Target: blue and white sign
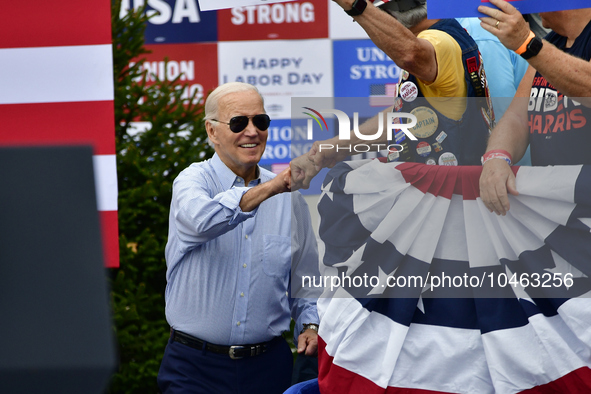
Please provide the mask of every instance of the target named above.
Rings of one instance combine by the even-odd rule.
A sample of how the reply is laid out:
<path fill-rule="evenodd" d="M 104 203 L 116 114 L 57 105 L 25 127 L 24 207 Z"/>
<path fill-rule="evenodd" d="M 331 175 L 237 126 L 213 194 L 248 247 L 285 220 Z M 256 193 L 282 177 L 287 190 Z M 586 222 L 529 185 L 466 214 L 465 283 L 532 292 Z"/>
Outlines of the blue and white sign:
<path fill-rule="evenodd" d="M 369 97 L 372 92 L 372 85 L 379 85 L 394 84 L 398 82 L 400 75 L 400 68 L 381 50 L 375 46 L 371 40 L 345 40 L 333 42 L 335 88 L 334 97 Z"/>
<path fill-rule="evenodd" d="M 258 88 L 265 100 L 265 109 L 272 119 L 291 119 L 291 97 L 321 97 L 332 94 L 333 90 L 332 60 L 330 39 L 316 39 L 314 40 L 282 40 L 231 42 L 218 42 L 218 62 L 219 84 L 237 81 L 253 84 Z"/>
<path fill-rule="evenodd" d="M 259 163 L 261 165 L 268 165 L 278 163 L 288 163 L 291 159 L 291 148 L 292 134 L 291 121 L 288 119 L 272 119 L 271 123 L 268 130 L 268 136 L 265 151 Z"/>
<path fill-rule="evenodd" d="M 494 8 L 497 8 L 487 1 L 479 0 L 429 0 L 428 13 L 428 17 L 432 19 L 466 17 L 483 17 L 487 16 L 477 11 L 478 6 L 482 5 Z M 574 9 L 587 8 L 590 6 L 589 0 L 570 0 L 566 1 L 546 0 L 508 0 L 511 4 L 523 14 L 546 12 Z"/>

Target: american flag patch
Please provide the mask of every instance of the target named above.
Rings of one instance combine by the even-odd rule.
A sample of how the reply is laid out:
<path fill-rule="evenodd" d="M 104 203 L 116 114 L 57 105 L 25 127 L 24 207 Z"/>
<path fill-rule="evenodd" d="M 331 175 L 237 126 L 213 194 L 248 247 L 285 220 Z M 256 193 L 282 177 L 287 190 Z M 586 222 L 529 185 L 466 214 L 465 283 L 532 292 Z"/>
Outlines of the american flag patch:
<path fill-rule="evenodd" d="M 398 83 L 389 83 L 387 84 L 370 84 L 370 91 L 369 100 L 370 106 L 375 107 L 391 106 L 394 102 L 394 97 L 397 97 Z"/>

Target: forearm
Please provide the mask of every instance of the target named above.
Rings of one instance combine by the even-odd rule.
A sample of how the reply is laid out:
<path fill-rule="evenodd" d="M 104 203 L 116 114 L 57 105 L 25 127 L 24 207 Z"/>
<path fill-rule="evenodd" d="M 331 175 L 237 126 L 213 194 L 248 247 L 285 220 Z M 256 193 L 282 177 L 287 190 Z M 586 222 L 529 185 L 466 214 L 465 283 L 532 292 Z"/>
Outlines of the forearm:
<path fill-rule="evenodd" d="M 263 201 L 280 193 L 284 191 L 281 190 L 275 185 L 273 181 L 268 181 L 252 188 L 245 193 L 242 197 L 239 204 L 240 208 L 243 212 L 249 212 L 257 208 Z"/>
<path fill-rule="evenodd" d="M 539 54 L 529 59 L 529 64 L 537 70 L 547 79 L 550 84 L 563 94 L 579 102 L 588 107 L 591 107 L 591 62 L 575 57 L 560 50 L 556 47 L 545 40 L 544 44 Z"/>
<path fill-rule="evenodd" d="M 488 142 L 486 151 L 497 150 L 505 150 L 511 155 L 513 164 L 517 162 L 523 157 L 528 145 L 528 135 L 529 133 L 527 121 L 524 122 L 523 117 L 508 110 L 492 132 Z M 519 101 L 527 102 L 524 98 L 513 99 Z"/>
<path fill-rule="evenodd" d="M 425 81 L 432 82 L 437 75 L 437 63 L 435 57 L 433 46 L 427 41 L 419 38 L 408 29 L 401 24 L 391 15 L 376 7 L 368 0 L 368 5 L 362 14 L 353 18 L 367 33 L 373 43 L 395 62 L 398 66 L 419 78 Z"/>
<path fill-rule="evenodd" d="M 522 158 L 527 148 L 529 139 L 528 106 L 531 86 L 536 70 L 530 66 L 526 72 L 517 90 L 516 94 L 508 108 L 492 132 L 487 145 L 487 152 L 491 150 L 504 150 L 510 153 L 512 157 L 512 162 L 515 163 Z"/>

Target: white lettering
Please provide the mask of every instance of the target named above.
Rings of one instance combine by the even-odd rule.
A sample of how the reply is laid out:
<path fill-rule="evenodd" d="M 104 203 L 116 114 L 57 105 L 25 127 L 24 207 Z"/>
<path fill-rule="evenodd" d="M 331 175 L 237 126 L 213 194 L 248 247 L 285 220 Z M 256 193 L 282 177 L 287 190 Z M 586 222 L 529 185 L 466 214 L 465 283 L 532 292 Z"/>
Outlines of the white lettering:
<path fill-rule="evenodd" d="M 232 8 L 231 11 L 232 16 L 231 21 L 232 24 L 237 25 L 241 25 L 245 22 L 245 18 L 243 13 L 241 12 L 243 8 L 239 7 L 241 8 Z"/>
<path fill-rule="evenodd" d="M 177 0 L 176 2 L 172 19 L 172 23 L 182 23 L 184 18 L 188 18 L 190 23 L 196 23 L 200 22 L 200 18 L 196 2 L 195 0 Z"/>
<path fill-rule="evenodd" d="M 233 25 L 241 25 L 245 23 L 250 24 L 271 24 L 294 23 L 309 23 L 314 22 L 315 18 L 314 7 L 312 3 L 308 2 L 300 3 L 291 2 L 287 3 L 277 3 L 270 5 L 264 5 L 240 7 L 233 8 L 231 12 L 232 16 L 231 21 Z"/>
<path fill-rule="evenodd" d="M 148 5 L 154 9 L 146 11 L 146 15 L 150 16 L 149 22 L 156 25 L 161 25 L 166 23 L 171 19 L 172 11 L 169 4 L 162 0 L 148 0 Z"/>
<path fill-rule="evenodd" d="M 271 6 L 272 14 L 271 12 L 273 22 L 277 24 L 282 24 L 285 20 L 285 9 L 283 5 L 284 4 L 274 4 Z M 259 19 L 259 23 L 261 23 L 260 21 Z M 262 5 L 261 8 L 263 8 Z"/>
<path fill-rule="evenodd" d="M 194 61 L 190 60 L 192 61 L 181 61 L 180 64 L 181 80 L 195 80 Z"/>

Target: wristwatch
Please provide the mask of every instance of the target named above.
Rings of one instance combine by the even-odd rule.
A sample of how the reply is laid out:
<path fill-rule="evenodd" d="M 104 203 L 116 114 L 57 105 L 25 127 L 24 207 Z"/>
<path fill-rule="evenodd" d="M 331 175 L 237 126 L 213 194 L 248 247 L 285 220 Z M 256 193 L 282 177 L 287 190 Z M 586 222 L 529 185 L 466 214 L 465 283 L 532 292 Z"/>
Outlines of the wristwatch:
<path fill-rule="evenodd" d="M 300 334 L 304 332 L 305 330 L 310 329 L 314 330 L 314 331 L 318 332 L 319 326 L 319 325 L 314 323 L 310 323 L 308 324 L 303 324 L 303 328 Z"/>
<path fill-rule="evenodd" d="M 352 6 L 352 10 L 345 10 L 345 11 L 348 15 L 353 16 L 361 15 L 365 9 L 367 5 L 367 4 L 366 0 L 355 0 Z"/>
<path fill-rule="evenodd" d="M 521 55 L 525 60 L 529 59 L 534 56 L 535 56 L 539 53 L 543 46 L 543 40 L 536 36 L 534 36 L 529 42 L 525 51 Z"/>

